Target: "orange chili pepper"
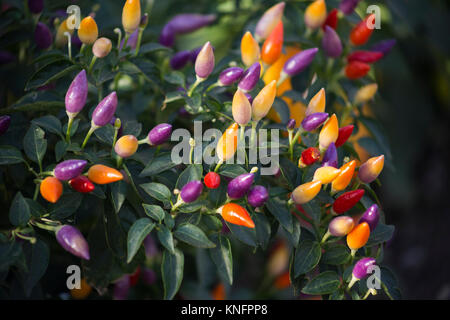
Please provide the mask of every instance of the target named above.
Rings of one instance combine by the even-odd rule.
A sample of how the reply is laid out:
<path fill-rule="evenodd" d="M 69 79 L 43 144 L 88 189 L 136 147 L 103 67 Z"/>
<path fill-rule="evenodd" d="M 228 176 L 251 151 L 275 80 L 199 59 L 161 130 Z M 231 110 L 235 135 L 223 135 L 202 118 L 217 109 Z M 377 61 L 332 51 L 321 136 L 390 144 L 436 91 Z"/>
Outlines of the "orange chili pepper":
<path fill-rule="evenodd" d="M 82 20 L 80 24 L 80 28 L 78 30 L 78 36 L 81 42 L 85 44 L 92 44 L 97 40 L 98 36 L 98 29 L 97 25 L 95 21 L 91 16 L 88 16 Z"/>
<path fill-rule="evenodd" d="M 52 203 L 56 203 L 59 199 L 61 196 L 63 192 L 63 186 L 62 184 L 57 178 L 53 177 L 47 177 L 41 182 L 40 187 L 40 192 L 42 197 L 46 200 Z"/>
<path fill-rule="evenodd" d="M 364 223 L 361 223 L 352 230 L 347 236 L 347 243 L 348 247 L 352 250 L 352 255 L 354 255 L 358 249 L 359 249 L 364 246 L 367 242 L 369 238 L 370 234 L 370 228 L 368 223 L 366 222 L 362 222 Z"/>
<path fill-rule="evenodd" d="M 114 182 L 119 181 L 123 179 L 123 175 L 117 170 L 116 169 L 105 166 L 105 165 L 98 164 L 91 167 L 88 172 L 88 176 L 89 180 L 97 184 L 108 184 Z"/>
<path fill-rule="evenodd" d="M 248 31 L 247 31 L 242 38 L 241 43 L 241 58 L 244 64 L 248 67 L 250 66 L 259 60 L 260 56 L 260 50 L 258 42 L 253 38 L 252 34 Z"/>
<path fill-rule="evenodd" d="M 92 287 L 87 283 L 85 278 L 82 278 L 80 284 L 80 289 L 71 289 L 70 292 L 72 298 L 79 300 L 85 299 L 88 297 L 92 290 Z"/>
<path fill-rule="evenodd" d="M 275 29 L 271 33 L 264 43 L 262 47 L 261 54 L 261 59 L 265 64 L 270 65 L 274 63 L 280 56 L 282 52 L 283 40 L 283 24 L 280 20 Z"/>
<path fill-rule="evenodd" d="M 237 138 L 239 126 L 237 123 L 233 123 L 233 124 L 229 126 L 225 132 L 221 137 L 218 142 L 216 149 L 216 153 L 218 157 L 220 162 L 223 162 L 233 157 L 237 149 Z"/>
<path fill-rule="evenodd" d="M 356 166 L 356 161 L 352 160 L 341 167 L 339 175 L 333 180 L 332 185 L 332 192 L 335 192 L 344 190 L 350 183 L 353 177 Z"/>
<path fill-rule="evenodd" d="M 128 33 L 132 33 L 139 27 L 141 18 L 141 11 L 140 0 L 127 0 L 123 8 L 122 15 L 122 24 L 124 28 L 124 30 Z"/>
<path fill-rule="evenodd" d="M 219 209 L 219 213 L 220 213 L 224 220 L 230 223 L 243 226 L 250 228 L 254 228 L 255 224 L 248 213 L 246 209 L 239 205 L 234 203 L 228 203 L 223 206 Z"/>

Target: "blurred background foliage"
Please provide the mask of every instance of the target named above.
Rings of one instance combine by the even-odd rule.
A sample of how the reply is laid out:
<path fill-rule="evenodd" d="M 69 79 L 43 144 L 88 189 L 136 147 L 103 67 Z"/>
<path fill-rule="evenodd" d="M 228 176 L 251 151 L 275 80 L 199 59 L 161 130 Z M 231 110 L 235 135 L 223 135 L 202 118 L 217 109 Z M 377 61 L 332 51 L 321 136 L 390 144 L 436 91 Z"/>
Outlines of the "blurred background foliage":
<path fill-rule="evenodd" d="M 358 8 L 360 14 L 369 4 L 378 4 L 382 9 L 382 28 L 374 33 L 371 43 L 388 38 L 397 38 L 397 43 L 389 57 L 377 63 L 374 69 L 379 91 L 369 111 L 382 123 L 392 151 L 392 163 L 381 176 L 383 186 L 378 188 L 386 217 L 386 223 L 396 225 L 396 232 L 385 253 L 386 263 L 391 266 L 399 279 L 404 298 L 450 299 L 450 276 L 447 271 L 450 260 L 449 240 L 450 210 L 447 196 L 450 177 L 449 165 L 450 161 L 450 42 L 448 34 L 450 27 L 450 2 L 445 0 L 388 0 L 384 1 L 362 1 Z M 263 11 L 276 1 L 240 0 L 176 0 L 154 1 L 143 1 L 143 10 L 150 13 L 149 24 L 144 34 L 143 43 L 157 41 L 162 26 L 174 15 L 187 12 L 218 13 L 218 22 L 191 34 L 177 37 L 176 50 L 193 49 L 210 40 L 214 46 L 217 62 L 233 51 L 238 56 L 240 39 L 246 30 L 252 30 Z M 286 253 L 278 250 L 282 245 L 278 242 L 270 251 L 248 254 L 249 247 L 237 242 L 233 246 L 233 259 L 236 264 L 235 285 L 231 288 L 214 285 L 218 280 L 216 275 L 203 272 L 208 269 L 202 260 L 187 262 L 181 297 L 200 298 L 223 297 L 244 299 L 254 297 L 254 292 L 263 292 L 268 285 L 264 281 L 260 284 L 264 262 L 275 252 L 282 256 Z M 116 39 L 113 29 L 121 24 L 122 1 L 81 1 L 72 1 L 81 7 L 83 16 L 96 10 L 96 19 L 101 35 Z M 24 94 L 23 89 L 33 71 L 27 63 L 19 63 L 9 68 L 1 68 L 0 108 L 8 107 Z M 149 101 L 149 92 L 139 92 L 128 98 L 129 108 L 121 109 L 119 116 L 124 119 L 139 119 L 147 129 L 156 119 L 146 111 L 150 104 L 161 105 L 162 100 Z M 64 290 L 66 260 L 52 255 L 48 273 L 43 280 L 44 291 L 56 295 Z M 303 15 L 296 8 L 299 2 L 310 2 L 309 1 L 287 1 L 285 13 L 291 24 L 285 26 L 289 37 L 284 41 L 295 43 L 298 38 L 293 31 L 303 26 Z M 24 26 L 18 25 L 17 30 L 1 35 L 0 48 L 10 47 L 29 36 Z M 70 1 L 53 0 L 46 2 L 46 12 L 65 10 Z M 291 289 L 265 293 L 264 297 L 292 298 Z M 63 96 L 70 80 L 57 82 L 53 94 L 58 92 Z M 11 0 L 1 2 L 22 8 L 25 2 Z M 336 8 L 338 1 L 329 0 L 327 6 Z M 25 118 L 17 115 L 12 121 L 26 122 Z M 1 214 L 1 226 L 6 224 L 6 214 Z M 10 139 L 19 132 L 10 132 L 4 139 Z M 157 120 L 170 114 L 168 109 L 164 114 L 156 116 Z M 369 154 L 377 154 L 377 150 L 367 149 Z M 287 266 L 279 265 L 271 267 L 282 269 Z M 1 27 L 8 17 L 2 17 Z M 201 288 L 213 288 L 209 291 L 199 290 Z M 199 269 L 195 277 L 194 266 Z M 281 277 L 279 287 L 284 288 Z"/>

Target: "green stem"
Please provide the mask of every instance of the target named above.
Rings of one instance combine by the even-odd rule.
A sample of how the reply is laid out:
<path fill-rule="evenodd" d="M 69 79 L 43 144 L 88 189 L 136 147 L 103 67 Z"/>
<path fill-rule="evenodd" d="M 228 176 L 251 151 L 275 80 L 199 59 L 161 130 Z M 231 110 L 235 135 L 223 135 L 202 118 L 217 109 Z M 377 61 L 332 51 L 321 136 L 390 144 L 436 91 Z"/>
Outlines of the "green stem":
<path fill-rule="evenodd" d="M 254 147 L 256 135 L 256 130 L 258 123 L 258 121 L 252 121 L 250 144 L 250 148 L 252 148 L 253 149 Z"/>
<path fill-rule="evenodd" d="M 204 81 L 205 80 L 197 76 L 196 79 L 196 80 L 189 90 L 188 93 L 188 95 L 190 98 L 194 90 L 200 83 Z"/>
<path fill-rule="evenodd" d="M 53 232 L 55 232 L 58 227 L 56 226 L 51 226 L 44 224 L 38 222 L 34 220 L 31 220 L 30 222 L 31 224 L 40 228 L 46 230 Z"/>
<path fill-rule="evenodd" d="M 34 201 L 36 201 L 39 193 L 40 185 L 38 184 L 36 184 L 34 193 L 33 198 Z"/>
<path fill-rule="evenodd" d="M 138 56 L 140 50 L 142 38 L 143 33 L 144 29 L 145 28 L 141 27 L 139 29 L 138 39 L 135 52 L 134 57 Z"/>
<path fill-rule="evenodd" d="M 70 143 L 70 134 L 72 126 L 74 119 L 73 117 L 69 117 L 67 129 L 66 136 L 66 141 L 69 145 Z"/>
<path fill-rule="evenodd" d="M 92 126 L 91 124 L 91 127 L 88 132 L 82 144 L 81 149 L 82 150 L 83 150 L 92 134 L 97 128 Z"/>
<path fill-rule="evenodd" d="M 137 195 L 141 200 L 143 203 L 143 200 L 135 184 L 130 172 L 124 162 L 123 164 L 123 168 L 127 175 L 131 183 L 133 189 Z"/>
<path fill-rule="evenodd" d="M 303 131 L 304 130 L 300 127 L 297 131 L 295 135 L 289 143 L 289 152 L 291 160 L 293 161 L 293 149 L 296 142 L 302 133 Z"/>
<path fill-rule="evenodd" d="M 221 159 L 217 164 L 214 170 L 214 172 L 217 172 L 222 164 L 223 164 L 223 162 Z"/>
<path fill-rule="evenodd" d="M 210 91 L 215 88 L 220 86 L 219 82 L 216 82 L 214 83 L 207 88 L 205 92 L 206 93 Z"/>
<path fill-rule="evenodd" d="M 88 69 L 88 74 L 91 74 L 92 72 L 93 67 L 97 59 L 98 58 L 94 55 L 91 60 L 91 62 Z"/>
<path fill-rule="evenodd" d="M 119 156 L 116 156 L 116 165 L 118 169 L 120 169 L 123 163 L 123 158 Z"/>

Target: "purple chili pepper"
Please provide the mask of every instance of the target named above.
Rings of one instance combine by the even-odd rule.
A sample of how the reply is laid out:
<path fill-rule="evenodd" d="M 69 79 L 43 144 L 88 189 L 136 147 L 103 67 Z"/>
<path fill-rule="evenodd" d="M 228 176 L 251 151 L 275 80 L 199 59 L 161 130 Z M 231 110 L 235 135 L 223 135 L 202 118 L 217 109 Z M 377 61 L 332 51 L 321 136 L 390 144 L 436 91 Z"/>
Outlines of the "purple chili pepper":
<path fill-rule="evenodd" d="M 148 235 L 144 240 L 143 242 L 145 251 L 145 254 L 147 258 L 151 258 L 155 257 L 158 253 L 158 251 L 154 238 L 150 235 Z"/>
<path fill-rule="evenodd" d="M 163 28 L 160 35 L 159 40 L 160 44 L 165 45 L 163 46 L 171 47 L 174 45 L 175 39 L 175 34 L 170 25 L 168 24 L 166 24 Z"/>
<path fill-rule="evenodd" d="M 170 137 L 172 132 L 172 125 L 165 123 L 156 126 L 149 132 L 148 137 L 148 141 L 150 145 L 158 145 L 162 144 L 167 141 Z"/>
<path fill-rule="evenodd" d="M 355 265 L 353 268 L 352 274 L 352 278 L 350 282 L 348 287 L 349 289 L 359 280 L 363 278 L 368 275 L 368 271 L 369 267 L 375 265 L 377 261 L 373 258 L 369 257 L 366 258 L 360 259 Z"/>
<path fill-rule="evenodd" d="M 188 50 L 184 51 L 181 51 L 177 53 L 171 58 L 170 63 L 172 69 L 177 70 L 182 69 L 187 63 L 190 60 L 191 52 Z"/>
<path fill-rule="evenodd" d="M 71 160 L 67 160 L 60 163 L 55 167 L 54 172 L 54 176 L 59 180 L 69 180 L 74 178 L 82 174 L 84 168 L 87 164 L 87 160 L 73 159 Z"/>
<path fill-rule="evenodd" d="M 220 86 L 229 86 L 236 82 L 240 80 L 244 72 L 245 71 L 241 68 L 237 67 L 231 67 L 224 70 L 220 73 L 218 82 Z"/>
<path fill-rule="evenodd" d="M 44 7 L 44 0 L 28 0 L 28 7 L 31 13 L 36 14 L 38 14 L 42 12 Z"/>
<path fill-rule="evenodd" d="M 15 56 L 9 52 L 8 51 L 0 50 L 0 65 L 7 64 L 13 62 L 15 60 Z"/>
<path fill-rule="evenodd" d="M 87 97 L 88 91 L 88 83 L 86 75 L 86 71 L 83 69 L 74 79 L 71 84 L 66 94 L 65 99 L 65 103 L 66 111 L 70 118 L 71 114 L 73 117 L 81 111 L 85 105 Z"/>
<path fill-rule="evenodd" d="M 127 47 L 129 47 L 134 50 L 135 49 L 136 49 L 138 38 L 139 32 L 139 28 L 138 28 L 132 33 L 131 34 L 127 42 Z M 122 39 L 120 46 L 120 50 L 124 49 L 123 48 L 124 43 L 125 39 Z"/>
<path fill-rule="evenodd" d="M 154 271 L 151 269 L 147 268 L 143 268 L 141 273 L 141 277 L 143 281 L 146 285 L 151 285 L 155 283 L 157 277 L 155 271 Z"/>
<path fill-rule="evenodd" d="M 245 92 L 244 93 L 244 94 L 247 98 L 250 104 L 252 104 L 253 100 L 253 98 L 249 93 Z"/>
<path fill-rule="evenodd" d="M 82 44 L 81 40 L 79 39 L 78 35 L 74 34 L 71 36 L 71 40 L 72 46 L 79 48 L 81 48 Z"/>
<path fill-rule="evenodd" d="M 131 285 L 130 282 L 130 278 L 128 274 L 124 274 L 120 279 L 116 281 L 114 285 L 113 300 L 126 300 L 128 296 L 129 290 Z"/>
<path fill-rule="evenodd" d="M 342 49 L 342 44 L 340 39 L 339 36 L 334 29 L 327 25 L 325 28 L 325 32 L 323 37 L 322 40 L 322 48 L 324 49 L 325 53 L 328 57 L 335 58 L 339 57 L 342 53 L 343 47 Z"/>
<path fill-rule="evenodd" d="M 8 129 L 10 125 L 11 120 L 10 116 L 6 115 L 2 116 L 0 116 L 0 136 L 4 134 Z"/>
<path fill-rule="evenodd" d="M 337 168 L 338 166 L 338 160 L 337 149 L 335 145 L 335 143 L 330 143 L 324 155 L 322 162 L 322 167 L 329 166 Z"/>
<path fill-rule="evenodd" d="M 371 51 L 374 51 L 383 53 L 383 56 L 387 55 L 392 49 L 396 43 L 396 40 L 394 39 L 389 39 L 378 42 L 371 47 Z"/>
<path fill-rule="evenodd" d="M 97 106 L 94 111 L 92 115 L 92 122 L 96 127 L 101 127 L 109 123 L 114 115 L 117 107 L 118 101 L 116 92 L 114 91 L 103 99 Z"/>
<path fill-rule="evenodd" d="M 259 80 L 261 71 L 261 66 L 259 62 L 256 62 L 248 68 L 244 73 L 238 85 L 238 88 L 242 90 L 244 92 L 248 92 L 254 89 Z"/>
<path fill-rule="evenodd" d="M 186 109 L 185 107 L 180 107 L 180 109 L 178 111 L 179 116 L 183 117 L 184 118 L 189 118 L 191 115 Z"/>
<path fill-rule="evenodd" d="M 296 123 L 295 119 L 289 119 L 289 120 L 286 127 L 289 130 L 293 130 L 295 128 L 296 124 Z"/>
<path fill-rule="evenodd" d="M 252 206 L 255 207 L 261 207 L 267 200 L 269 196 L 269 194 L 267 190 L 264 186 L 256 185 L 258 186 L 255 186 L 251 189 L 250 190 L 247 196 L 248 203 Z"/>
<path fill-rule="evenodd" d="M 175 34 L 183 34 L 190 33 L 201 28 L 210 24 L 216 20 L 216 14 L 211 14 L 207 15 L 187 13 L 188 14 L 181 14 L 177 15 L 171 19 L 168 23 Z"/>
<path fill-rule="evenodd" d="M 197 77 L 201 78 L 202 79 L 206 79 L 212 72 L 214 68 L 215 60 L 214 51 L 209 41 L 202 47 L 196 59 L 195 64 L 195 70 Z"/>
<path fill-rule="evenodd" d="M 339 5 L 339 9 L 346 15 L 350 15 L 354 10 L 358 4 L 361 0 L 342 0 Z"/>
<path fill-rule="evenodd" d="M 290 58 L 285 64 L 283 70 L 284 73 L 290 76 L 293 76 L 301 72 L 307 68 L 312 62 L 314 58 L 318 51 L 318 48 L 310 48 L 312 49 L 308 49 L 304 50 Z"/>
<path fill-rule="evenodd" d="M 198 198 L 201 194 L 203 189 L 203 185 L 201 181 L 196 180 L 188 183 L 183 187 L 180 193 L 181 198 L 185 203 L 189 203 L 193 202 L 198 199 Z"/>
<path fill-rule="evenodd" d="M 34 36 L 35 42 L 38 47 L 43 50 L 48 48 L 52 45 L 53 39 L 52 34 L 48 26 L 41 22 L 38 22 L 35 29 Z"/>
<path fill-rule="evenodd" d="M 76 256 L 86 260 L 90 260 L 89 247 L 87 242 L 81 233 L 78 229 L 70 225 L 64 225 L 59 227 L 56 231 L 56 238 L 59 244 L 67 251 Z"/>
<path fill-rule="evenodd" d="M 326 121 L 328 117 L 328 113 L 318 112 L 319 113 L 314 113 L 305 117 L 301 124 L 301 125 L 305 131 L 312 131 L 316 129 Z"/>
<path fill-rule="evenodd" d="M 371 232 L 375 229 L 378 223 L 380 215 L 379 214 L 379 208 L 377 204 L 374 204 L 368 208 L 364 213 L 358 223 L 367 222 L 370 228 Z"/>
<path fill-rule="evenodd" d="M 243 197 L 250 189 L 253 183 L 254 179 L 254 174 L 255 173 L 251 172 L 250 173 L 242 174 L 231 180 L 228 184 L 227 188 L 227 192 L 228 196 L 232 199 L 238 199 Z"/>

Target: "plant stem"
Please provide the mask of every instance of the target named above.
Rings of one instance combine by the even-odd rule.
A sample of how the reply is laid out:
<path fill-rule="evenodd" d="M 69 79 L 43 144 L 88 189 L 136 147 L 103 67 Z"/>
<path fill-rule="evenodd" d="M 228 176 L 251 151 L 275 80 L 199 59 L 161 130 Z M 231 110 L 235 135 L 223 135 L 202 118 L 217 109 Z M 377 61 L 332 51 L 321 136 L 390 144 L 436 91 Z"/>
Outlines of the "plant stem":
<path fill-rule="evenodd" d="M 126 48 L 130 34 L 127 32 L 125 34 L 124 43 L 122 47 L 122 49 Z M 119 52 L 121 51 L 120 49 Z"/>
<path fill-rule="evenodd" d="M 74 119 L 73 117 L 69 117 L 67 129 L 66 134 L 66 141 L 69 145 L 70 143 L 70 134 L 72 126 Z"/>
<path fill-rule="evenodd" d="M 290 140 L 289 147 L 289 152 L 291 160 L 293 161 L 293 148 L 296 142 L 302 133 L 303 131 L 304 130 L 300 127 L 297 131 L 294 137 Z"/>
<path fill-rule="evenodd" d="M 138 39 L 136 47 L 134 57 L 138 56 L 140 50 L 142 38 L 143 32 L 145 28 L 141 27 L 139 29 Z"/>
<path fill-rule="evenodd" d="M 190 98 L 194 90 L 200 83 L 204 81 L 205 80 L 197 76 L 196 79 L 196 80 L 189 90 L 188 93 L 188 95 Z"/>
<path fill-rule="evenodd" d="M 131 183 L 133 189 L 137 195 L 140 199 L 142 202 L 143 200 L 135 184 L 130 172 L 124 162 L 123 164 L 123 168 L 127 175 Z"/>
<path fill-rule="evenodd" d="M 91 74 L 92 72 L 93 67 L 97 59 L 98 58 L 94 55 L 91 60 L 91 62 L 88 69 L 88 74 Z"/>
<path fill-rule="evenodd" d="M 92 134 L 92 133 L 98 128 L 91 125 L 91 127 L 88 132 L 82 144 L 81 149 L 82 150 L 83 150 L 88 141 Z"/>

